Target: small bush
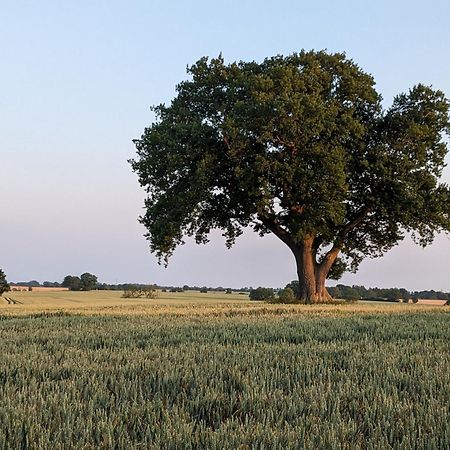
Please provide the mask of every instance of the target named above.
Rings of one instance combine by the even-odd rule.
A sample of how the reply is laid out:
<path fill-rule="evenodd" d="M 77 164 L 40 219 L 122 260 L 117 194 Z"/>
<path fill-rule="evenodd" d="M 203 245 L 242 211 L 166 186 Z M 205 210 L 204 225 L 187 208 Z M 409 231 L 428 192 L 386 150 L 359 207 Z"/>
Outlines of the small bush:
<path fill-rule="evenodd" d="M 279 291 L 277 299 L 278 303 L 287 303 L 287 304 L 291 303 L 296 303 L 297 300 L 294 292 L 292 288 L 287 287 Z"/>
<path fill-rule="evenodd" d="M 274 295 L 274 290 L 271 288 L 267 288 L 259 287 L 251 290 L 249 296 L 250 300 L 261 301 L 265 301 L 263 300 L 269 301 L 274 300 L 275 296 Z"/>
<path fill-rule="evenodd" d="M 148 299 L 153 299 L 157 298 L 157 292 L 155 286 L 129 286 L 124 292 L 122 297 L 125 298 L 139 298 L 144 297 Z"/>

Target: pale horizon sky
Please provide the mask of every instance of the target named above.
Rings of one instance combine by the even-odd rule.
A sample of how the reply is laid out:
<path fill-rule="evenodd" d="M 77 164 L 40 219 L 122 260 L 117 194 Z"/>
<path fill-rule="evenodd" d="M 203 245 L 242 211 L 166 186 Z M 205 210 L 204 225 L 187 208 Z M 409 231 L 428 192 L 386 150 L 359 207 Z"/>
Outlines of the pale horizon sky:
<path fill-rule="evenodd" d="M 343 51 L 374 77 L 387 108 L 394 96 L 421 82 L 442 90 L 450 98 L 450 2 L 442 0 L 418 1 L 288 1 L 268 2 L 252 0 L 228 1 L 79 1 L 75 2 L 0 0 L 0 44 L 2 68 L 0 72 L 0 265 L 10 281 L 61 281 L 65 275 L 91 272 L 107 283 L 141 282 L 165 285 L 252 286 L 283 286 L 295 277 L 294 261 L 288 249 L 274 237 L 260 238 L 249 231 L 228 251 L 218 232 L 207 246 L 198 246 L 190 242 L 178 249 L 165 270 L 150 252 L 137 217 L 141 214 L 144 194 L 127 162 L 136 153 L 132 140 L 139 137 L 152 120 L 150 105 L 171 101 L 175 93 L 175 85 L 187 77 L 185 69 L 204 55 L 215 57 L 221 52 L 227 62 L 238 60 L 259 60 L 277 54 L 287 54 L 304 49 Z M 413 290 L 430 289 L 450 291 L 450 238 L 440 235 L 434 244 L 425 250 L 414 245 L 407 239 L 382 258 L 363 262 L 358 273 L 345 275 L 340 283 L 385 287 L 399 286 Z M 446 168 L 443 179 L 450 183 L 450 169 Z"/>

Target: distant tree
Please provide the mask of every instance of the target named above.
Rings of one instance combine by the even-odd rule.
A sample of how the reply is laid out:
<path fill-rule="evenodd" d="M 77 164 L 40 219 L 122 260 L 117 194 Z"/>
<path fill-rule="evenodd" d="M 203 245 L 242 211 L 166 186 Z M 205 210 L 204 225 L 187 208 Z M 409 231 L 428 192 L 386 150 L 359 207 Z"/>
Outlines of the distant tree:
<path fill-rule="evenodd" d="M 278 299 L 277 299 L 279 303 L 288 303 L 286 304 L 295 303 L 296 301 L 296 296 L 292 288 L 287 287 L 285 288 L 280 290 L 278 294 Z"/>
<path fill-rule="evenodd" d="M 0 269 L 0 297 L 4 292 L 8 292 L 10 289 L 10 287 L 7 281 L 6 276 L 2 269 Z"/>
<path fill-rule="evenodd" d="M 124 298 L 138 298 L 140 295 L 140 290 L 138 286 L 136 285 L 128 285 L 124 290 L 124 292 L 122 296 Z"/>
<path fill-rule="evenodd" d="M 348 286 L 340 284 L 338 284 L 337 287 L 340 290 L 342 299 L 351 300 L 357 300 L 361 298 L 361 296 L 359 290 L 353 287 Z"/>
<path fill-rule="evenodd" d="M 64 279 L 62 283 L 62 286 L 67 288 L 72 291 L 77 291 L 81 290 L 82 286 L 81 279 L 77 276 L 67 275 Z"/>
<path fill-rule="evenodd" d="M 58 287 L 61 285 L 57 282 L 44 281 L 42 284 L 44 287 Z"/>
<path fill-rule="evenodd" d="M 249 296 L 250 300 L 257 300 L 261 301 L 268 300 L 274 300 L 275 296 L 274 294 L 274 290 L 272 288 L 268 288 L 258 287 L 258 288 L 250 290 L 250 292 Z"/>
<path fill-rule="evenodd" d="M 186 236 L 193 236 L 198 243 L 206 243 L 211 229 L 223 229 L 227 246 L 231 246 L 246 227 L 250 226 L 261 235 L 273 233 L 291 250 L 295 260 L 299 284 L 298 301 L 313 303 L 327 301 L 330 297 L 325 287 L 327 278 L 339 276 L 345 270 L 355 271 L 363 258 L 381 256 L 410 233 L 419 245 L 429 245 L 437 233 L 450 230 L 450 189 L 441 179 L 447 152 L 446 138 L 450 130 L 449 103 L 443 92 L 420 84 L 395 97 L 391 106 L 384 108 L 373 78 L 343 54 L 328 54 L 323 51 L 302 51 L 285 57 L 280 55 L 257 62 L 237 62 L 226 65 L 222 57 L 215 59 L 202 58 L 188 70 L 191 78 L 178 84 L 176 96 L 170 104 L 154 107 L 156 119 L 136 142 L 137 157 L 131 164 L 147 194 L 142 224 L 146 227 L 151 250 L 165 261 Z"/>
<path fill-rule="evenodd" d="M 342 296 L 341 292 L 338 287 L 334 286 L 332 287 L 328 287 L 327 289 L 329 293 L 334 299 L 338 299 L 342 298 Z"/>
<path fill-rule="evenodd" d="M 169 291 L 170 292 L 184 292 L 184 289 L 181 287 L 171 287 Z"/>
<path fill-rule="evenodd" d="M 296 297 L 298 297 L 300 294 L 299 280 L 293 280 L 284 287 L 292 289 Z"/>
<path fill-rule="evenodd" d="M 89 273 L 84 273 L 80 276 L 81 286 L 81 290 L 85 291 L 89 291 L 95 288 L 97 284 L 98 281 L 97 276 L 94 275 Z"/>
<path fill-rule="evenodd" d="M 400 292 L 402 301 L 406 303 L 410 303 L 409 302 L 411 298 L 411 293 L 407 290 L 404 288 L 400 288 L 399 290 Z"/>
<path fill-rule="evenodd" d="M 402 300 L 403 298 L 400 289 L 396 288 L 391 288 L 393 289 L 388 289 L 386 293 L 386 299 L 391 301 Z"/>

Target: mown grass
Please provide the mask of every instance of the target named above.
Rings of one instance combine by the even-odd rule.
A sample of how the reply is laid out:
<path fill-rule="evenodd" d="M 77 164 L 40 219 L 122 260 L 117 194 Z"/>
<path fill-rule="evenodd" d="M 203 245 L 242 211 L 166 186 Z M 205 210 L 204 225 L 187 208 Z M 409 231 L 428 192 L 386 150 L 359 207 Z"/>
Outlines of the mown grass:
<path fill-rule="evenodd" d="M 450 339 L 449 314 L 445 308 L 375 314 L 355 310 L 343 314 L 339 309 L 327 315 L 313 309 L 293 310 L 270 305 L 248 314 L 239 314 L 239 309 L 223 310 L 221 314 L 174 314 L 95 316 L 47 312 L 30 316 L 2 317 L 0 323 L 0 448 L 93 448 L 206 448 L 210 449 L 255 448 L 363 448 L 446 449 L 450 442 Z"/>

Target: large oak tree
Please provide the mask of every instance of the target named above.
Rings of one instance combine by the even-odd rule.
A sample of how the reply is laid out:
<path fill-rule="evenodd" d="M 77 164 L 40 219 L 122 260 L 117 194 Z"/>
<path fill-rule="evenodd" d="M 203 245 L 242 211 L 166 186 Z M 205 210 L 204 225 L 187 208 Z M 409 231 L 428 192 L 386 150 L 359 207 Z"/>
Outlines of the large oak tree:
<path fill-rule="evenodd" d="M 156 120 L 136 142 L 137 157 L 131 164 L 147 194 L 142 222 L 146 228 L 151 250 L 166 260 L 185 236 L 194 236 L 198 243 L 206 243 L 211 229 L 222 229 L 230 247 L 245 227 L 251 227 L 261 235 L 272 232 L 293 252 L 297 268 L 300 302 L 323 302 L 330 298 L 325 287 L 326 278 L 340 275 L 344 270 L 356 270 L 363 258 L 381 255 L 410 233 L 421 246 L 431 243 L 436 233 L 450 230 L 450 192 L 448 186 L 439 182 L 447 149 L 444 139 L 449 132 L 449 103 L 442 92 L 423 85 L 417 85 L 406 94 L 397 95 L 389 109 L 384 110 L 373 78 L 344 55 L 302 51 L 298 54 L 268 58 L 261 63 L 241 62 L 227 65 L 221 57 L 214 59 L 203 58 L 187 70 L 191 78 L 177 85 L 177 94 L 169 106 L 155 106 Z"/>

